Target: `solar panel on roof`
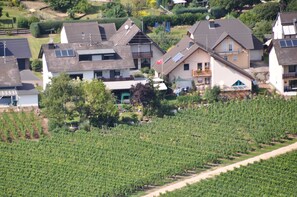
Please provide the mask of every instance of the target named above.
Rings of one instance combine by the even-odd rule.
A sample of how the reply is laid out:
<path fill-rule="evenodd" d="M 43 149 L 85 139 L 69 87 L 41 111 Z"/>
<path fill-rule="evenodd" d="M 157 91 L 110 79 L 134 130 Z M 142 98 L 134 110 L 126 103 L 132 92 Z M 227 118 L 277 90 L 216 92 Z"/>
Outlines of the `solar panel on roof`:
<path fill-rule="evenodd" d="M 56 57 L 61 57 L 61 51 L 59 50 L 55 50 Z"/>
<path fill-rule="evenodd" d="M 180 53 L 178 53 L 171 59 L 175 62 L 178 62 L 184 55 Z"/>
<path fill-rule="evenodd" d="M 74 55 L 74 51 L 71 49 L 68 50 L 68 55 L 73 57 Z"/>
<path fill-rule="evenodd" d="M 297 39 L 293 40 L 292 39 L 293 45 L 294 46 L 296 47 L 297 45 Z"/>
<path fill-rule="evenodd" d="M 64 57 L 68 56 L 67 50 L 61 50 L 62 56 Z"/>
<path fill-rule="evenodd" d="M 280 43 L 281 48 L 287 47 L 286 46 L 286 42 L 283 40 L 281 40 Z"/>
<path fill-rule="evenodd" d="M 286 43 L 287 47 L 292 47 L 293 46 L 292 41 L 293 40 L 286 40 Z"/>

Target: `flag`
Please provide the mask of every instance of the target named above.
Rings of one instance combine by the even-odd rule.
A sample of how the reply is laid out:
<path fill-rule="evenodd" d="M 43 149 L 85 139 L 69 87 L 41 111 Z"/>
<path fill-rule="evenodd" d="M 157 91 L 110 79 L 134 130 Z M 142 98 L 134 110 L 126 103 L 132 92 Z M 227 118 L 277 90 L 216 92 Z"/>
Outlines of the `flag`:
<path fill-rule="evenodd" d="M 156 64 L 163 64 L 163 59 L 158 59 L 160 60 L 157 60 Z"/>

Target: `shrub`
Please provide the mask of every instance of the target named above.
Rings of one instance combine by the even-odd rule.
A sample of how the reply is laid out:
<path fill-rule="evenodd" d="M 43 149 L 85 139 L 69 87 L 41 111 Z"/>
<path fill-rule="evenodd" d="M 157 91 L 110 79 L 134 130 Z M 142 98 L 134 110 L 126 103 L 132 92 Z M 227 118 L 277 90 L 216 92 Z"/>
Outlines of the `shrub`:
<path fill-rule="evenodd" d="M 215 86 L 211 89 L 206 89 L 204 96 L 204 99 L 209 103 L 217 102 L 219 100 L 220 88 L 219 86 Z"/>
<path fill-rule="evenodd" d="M 207 8 L 201 7 L 198 7 L 194 8 L 182 8 L 175 10 L 176 15 L 177 14 L 191 13 L 193 14 L 200 13 L 204 14 L 202 13 L 206 13 L 208 12 Z"/>
<path fill-rule="evenodd" d="M 31 64 L 31 69 L 34 71 L 38 72 L 42 71 L 42 62 L 38 59 L 34 59 Z"/>
<path fill-rule="evenodd" d="M 29 23 L 28 19 L 23 17 L 19 17 L 18 19 L 17 17 L 17 27 L 20 28 L 28 28 L 29 27 Z"/>
<path fill-rule="evenodd" d="M 36 38 L 40 37 L 40 35 L 41 35 L 39 26 L 37 22 L 33 23 L 30 25 L 30 31 L 33 37 L 34 36 Z"/>

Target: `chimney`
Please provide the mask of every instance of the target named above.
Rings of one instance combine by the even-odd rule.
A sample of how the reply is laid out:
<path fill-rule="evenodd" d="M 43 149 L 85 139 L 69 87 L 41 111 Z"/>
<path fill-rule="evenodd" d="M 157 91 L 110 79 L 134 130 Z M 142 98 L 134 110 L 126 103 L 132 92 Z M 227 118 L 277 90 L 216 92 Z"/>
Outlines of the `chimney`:
<path fill-rule="evenodd" d="M 48 49 L 55 49 L 55 44 L 53 43 L 48 43 Z"/>
<path fill-rule="evenodd" d="M 209 22 L 209 27 L 210 29 L 214 29 L 215 27 L 215 23 L 214 19 L 210 19 Z"/>

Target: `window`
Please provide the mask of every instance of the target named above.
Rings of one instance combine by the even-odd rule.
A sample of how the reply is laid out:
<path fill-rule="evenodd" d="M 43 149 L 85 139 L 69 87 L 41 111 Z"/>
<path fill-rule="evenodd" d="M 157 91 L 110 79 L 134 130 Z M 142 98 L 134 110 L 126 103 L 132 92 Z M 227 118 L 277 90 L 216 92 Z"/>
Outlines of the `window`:
<path fill-rule="evenodd" d="M 229 51 L 233 51 L 233 45 L 231 44 L 229 44 Z"/>
<path fill-rule="evenodd" d="M 83 74 L 71 74 L 68 76 L 72 79 L 78 79 L 82 80 L 83 78 Z"/>
<path fill-rule="evenodd" d="M 205 62 L 205 70 L 209 70 L 210 68 L 210 63 L 209 62 Z"/>
<path fill-rule="evenodd" d="M 296 65 L 289 65 L 289 69 L 288 67 L 289 71 L 290 72 L 294 72 L 295 74 L 296 70 Z"/>
<path fill-rule="evenodd" d="M 198 63 L 197 66 L 198 71 L 202 71 L 202 63 Z"/>
<path fill-rule="evenodd" d="M 115 76 L 120 76 L 120 70 L 115 70 Z"/>
<path fill-rule="evenodd" d="M 226 56 L 222 57 L 226 60 L 228 60 L 228 57 Z"/>
<path fill-rule="evenodd" d="M 120 70 L 110 70 L 110 78 L 119 78 L 120 76 Z"/>
<path fill-rule="evenodd" d="M 198 77 L 197 82 L 197 83 L 202 84 L 203 82 L 203 78 L 202 77 Z"/>
<path fill-rule="evenodd" d="M 205 78 L 205 84 L 210 84 L 210 78 Z"/>
<path fill-rule="evenodd" d="M 148 67 L 150 68 L 151 64 L 150 58 L 142 58 L 141 61 L 141 68 Z"/>
<path fill-rule="evenodd" d="M 184 64 L 184 69 L 185 71 L 189 70 L 189 64 Z"/>
<path fill-rule="evenodd" d="M 233 61 L 237 61 L 238 60 L 238 56 L 236 55 L 233 56 Z"/>
<path fill-rule="evenodd" d="M 94 71 L 94 78 L 98 78 L 96 79 L 100 78 L 99 79 L 103 77 L 103 75 L 102 71 Z"/>
<path fill-rule="evenodd" d="M 245 84 L 239 80 L 237 80 L 232 86 L 234 87 L 245 86 Z"/>

